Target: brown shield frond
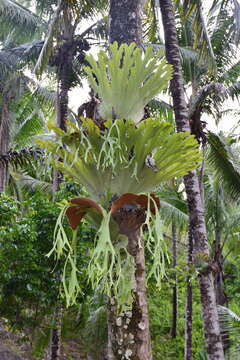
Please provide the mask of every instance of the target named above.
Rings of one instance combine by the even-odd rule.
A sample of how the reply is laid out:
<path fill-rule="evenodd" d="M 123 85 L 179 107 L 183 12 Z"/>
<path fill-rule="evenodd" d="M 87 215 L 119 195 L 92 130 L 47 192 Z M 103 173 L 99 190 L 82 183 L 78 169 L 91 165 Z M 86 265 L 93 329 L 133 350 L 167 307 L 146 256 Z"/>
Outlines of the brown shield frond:
<path fill-rule="evenodd" d="M 118 224 L 120 233 L 128 235 L 134 232 L 140 228 L 144 224 L 146 217 L 146 212 L 148 208 L 149 201 L 149 197 L 146 195 L 137 195 L 133 193 L 125 193 L 112 203 L 111 209 L 111 213 L 112 213 L 115 220 Z M 160 201 L 158 197 L 151 193 L 150 202 L 150 211 L 155 214 L 156 210 L 156 206 L 159 210 L 160 206 Z"/>
<path fill-rule="evenodd" d="M 70 225 L 73 230 L 75 230 L 80 223 L 81 220 L 86 214 L 90 209 L 94 209 L 101 214 L 103 214 L 102 209 L 96 202 L 91 199 L 82 197 L 83 198 L 75 198 L 71 200 L 70 199 L 70 203 L 74 205 L 73 206 L 69 206 L 66 211 L 66 215 L 68 218 Z"/>
<path fill-rule="evenodd" d="M 141 208 L 145 210 L 147 210 L 148 206 L 148 196 L 146 195 L 139 195 L 132 193 L 126 193 L 122 195 L 119 198 L 113 202 L 111 208 L 111 212 L 114 213 L 121 208 L 131 205 L 135 205 L 136 208 Z M 156 210 L 155 204 L 159 210 L 160 206 L 160 199 L 154 194 L 150 194 L 150 208 L 151 212 L 155 214 Z"/>

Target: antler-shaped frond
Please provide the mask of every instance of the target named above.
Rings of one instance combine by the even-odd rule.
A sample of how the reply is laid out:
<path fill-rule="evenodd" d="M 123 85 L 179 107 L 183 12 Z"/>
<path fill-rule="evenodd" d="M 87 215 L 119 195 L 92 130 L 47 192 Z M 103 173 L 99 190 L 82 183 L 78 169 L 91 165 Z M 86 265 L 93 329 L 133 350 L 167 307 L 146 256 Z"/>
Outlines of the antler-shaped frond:
<path fill-rule="evenodd" d="M 142 55 L 142 51 L 133 43 L 129 46 L 123 43 L 119 48 L 116 42 L 110 46 L 110 57 L 102 50 L 99 53 L 97 62 L 92 55 L 88 55 L 86 59 L 89 63 L 91 67 L 85 67 L 88 77 L 91 86 L 101 99 L 100 112 L 101 116 L 105 119 L 113 118 L 126 119 L 132 119 L 137 123 L 143 118 L 144 112 L 144 106 L 156 95 L 167 88 L 168 82 L 171 78 L 172 74 L 172 70 L 171 65 L 167 64 L 162 51 L 154 53 L 152 48 L 148 47 L 144 55 Z"/>
<path fill-rule="evenodd" d="M 139 193 L 151 191 L 157 187 L 160 183 L 185 174 L 190 170 L 196 168 L 200 159 L 200 154 L 198 150 L 198 145 L 195 139 L 187 133 L 175 133 L 171 125 L 158 119 L 148 119 L 142 121 L 137 128 L 133 120 L 120 120 L 105 122 L 107 128 L 104 134 L 100 134 L 99 129 L 91 119 L 82 119 L 85 131 L 77 129 L 75 125 L 69 122 L 67 134 L 52 126 L 58 141 L 45 140 L 37 139 L 38 144 L 63 159 L 63 162 L 54 161 L 54 165 L 68 176 L 85 185 L 93 198 L 99 200 L 107 197 L 111 194 L 121 194 L 130 192 Z"/>

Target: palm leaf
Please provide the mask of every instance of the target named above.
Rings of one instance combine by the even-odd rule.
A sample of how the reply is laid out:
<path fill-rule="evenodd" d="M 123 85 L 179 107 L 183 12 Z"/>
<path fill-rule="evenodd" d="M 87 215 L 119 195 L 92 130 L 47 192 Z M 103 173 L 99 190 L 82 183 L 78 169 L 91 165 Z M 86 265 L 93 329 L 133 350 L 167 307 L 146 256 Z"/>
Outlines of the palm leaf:
<path fill-rule="evenodd" d="M 32 38 L 35 33 L 44 25 L 44 21 L 25 7 L 18 3 L 13 0 L 0 0 L 0 14 L 1 24 L 0 35 L 0 39 L 4 39 L 10 34 L 12 41 L 26 40 Z"/>
<path fill-rule="evenodd" d="M 37 190 L 39 190 L 48 193 L 52 193 L 52 184 L 35 178 L 23 172 L 21 172 L 11 171 L 11 175 L 14 180 L 20 188 L 24 188 L 25 191 L 29 192 L 29 191 L 33 192 Z"/>
<path fill-rule="evenodd" d="M 233 199 L 239 199 L 240 195 L 240 166 L 239 161 L 234 155 L 229 146 L 224 140 L 224 139 L 217 135 L 209 132 L 208 138 L 207 159 L 208 162 L 217 176 L 221 179 L 227 191 Z"/>
<path fill-rule="evenodd" d="M 234 312 L 228 308 L 223 306 L 218 306 L 218 313 L 220 326 L 221 336 L 224 342 L 225 339 L 228 345 L 228 348 L 226 352 L 226 356 L 227 354 L 231 360 L 238 360 L 240 355 L 240 317 Z"/>
<path fill-rule="evenodd" d="M 161 211 L 161 216 L 163 219 L 164 223 L 168 226 L 171 224 L 173 219 L 177 222 L 178 226 L 178 229 L 183 231 L 187 229 L 189 216 L 188 218 L 188 211 L 186 201 L 182 200 L 177 192 L 173 190 L 171 191 L 166 191 L 162 190 L 164 191 L 158 192 L 158 196 L 160 197 Z"/>
<path fill-rule="evenodd" d="M 30 163 L 34 159 L 40 158 L 42 154 L 42 150 L 30 147 L 31 148 L 25 148 L 18 150 L 10 150 L 6 153 L 4 154 L 0 154 L 0 164 L 13 166 L 14 168 L 21 167 Z"/>
<path fill-rule="evenodd" d="M 179 46 L 180 53 L 182 61 L 196 61 L 198 58 L 198 53 L 197 49 L 194 49 L 188 46 Z M 163 44 L 158 44 L 153 43 L 145 45 L 146 47 L 149 46 L 153 47 L 155 50 L 159 50 L 163 49 L 163 50 L 165 49 L 165 45 Z"/>
<path fill-rule="evenodd" d="M 208 64 L 210 72 L 215 73 L 216 71 L 216 62 L 214 53 L 210 37 L 206 23 L 203 13 L 203 4 L 201 0 L 184 0 L 183 8 L 185 9 L 185 19 L 192 18 L 192 28 L 195 34 L 193 46 L 194 49 L 198 49 L 199 56 L 199 60 L 203 63 Z"/>
<path fill-rule="evenodd" d="M 53 47 L 54 39 L 59 29 L 59 25 L 61 20 L 60 13 L 61 13 L 64 1 L 63 0 L 59 0 L 58 5 L 56 9 L 51 23 L 49 28 L 48 29 L 48 34 L 45 40 L 38 59 L 34 70 L 37 75 L 38 75 L 42 74 L 43 70 L 44 70 L 48 63 L 53 50 Z"/>
<path fill-rule="evenodd" d="M 0 51 L 0 63 L 8 67 L 12 70 L 15 70 L 20 68 L 31 61 L 32 62 L 37 59 L 41 50 L 43 45 L 43 41 L 37 40 L 39 41 L 34 41 L 29 43 L 25 43 L 16 47 L 12 48 L 4 49 Z"/>

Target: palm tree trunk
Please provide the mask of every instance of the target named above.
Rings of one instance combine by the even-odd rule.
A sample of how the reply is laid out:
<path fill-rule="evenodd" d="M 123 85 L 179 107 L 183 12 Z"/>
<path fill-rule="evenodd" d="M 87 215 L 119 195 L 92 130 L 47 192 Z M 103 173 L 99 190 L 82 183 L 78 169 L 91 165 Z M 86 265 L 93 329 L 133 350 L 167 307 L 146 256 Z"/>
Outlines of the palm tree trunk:
<path fill-rule="evenodd" d="M 61 36 L 62 39 L 65 39 L 64 44 L 58 47 L 57 52 L 58 56 L 57 79 L 57 99 L 56 103 L 57 117 L 56 122 L 58 127 L 66 132 L 67 128 L 66 122 L 68 114 L 68 109 L 69 97 L 68 95 L 71 84 L 72 64 L 74 56 L 74 51 L 75 49 L 73 45 L 74 26 L 72 24 L 72 19 L 70 14 L 70 10 L 66 8 L 65 11 L 65 16 L 63 16 L 63 26 Z M 53 177 L 53 193 L 59 190 L 59 187 L 63 179 L 63 176 L 61 172 L 57 170 L 54 170 Z"/>
<path fill-rule="evenodd" d="M 178 131 L 190 131 L 187 106 L 184 95 L 183 79 L 181 69 L 180 55 L 177 40 L 177 35 L 172 0 L 159 0 L 160 5 L 165 36 L 166 57 L 169 63 L 173 65 L 174 73 L 171 81 L 170 88 L 172 95 L 175 115 L 175 119 Z M 220 334 L 218 318 L 212 272 L 208 272 L 199 274 L 199 283 L 201 296 L 202 310 L 204 325 L 204 331 L 208 356 L 209 360 L 224 360 L 223 348 Z M 209 251 L 205 224 L 204 213 L 198 178 L 196 171 L 192 171 L 184 177 L 184 181 L 186 190 L 190 221 L 189 226 L 189 231 L 192 231 L 194 242 L 194 255 L 195 259 L 204 255 L 207 258 L 209 258 Z"/>
<path fill-rule="evenodd" d="M 149 317 L 148 313 L 145 274 L 145 259 L 143 241 L 138 230 L 128 235 L 128 252 L 133 256 L 135 263 L 135 276 L 136 288 L 134 294 L 134 300 L 132 308 L 132 312 L 125 313 L 117 317 L 116 306 L 114 301 L 110 298 L 109 309 L 109 332 L 108 336 L 112 344 L 112 349 L 116 360 L 126 358 L 133 360 L 152 360 L 149 324 Z M 135 42 L 137 46 L 141 46 L 142 40 L 142 25 L 143 7 L 146 0 L 110 0 L 109 25 L 110 23 L 109 36 L 110 42 L 117 41 L 119 45 L 123 43 L 130 43 Z"/>
<path fill-rule="evenodd" d="M 10 94 L 6 93 L 3 97 L 3 101 L 1 117 L 0 128 L 0 154 L 3 154 L 8 152 L 9 148 L 9 133 L 10 119 L 9 108 Z M 1 162 L 0 167 L 0 193 L 4 193 L 6 188 L 8 175 L 8 168 L 7 164 L 2 164 Z"/>
<path fill-rule="evenodd" d="M 191 277 L 187 275 L 187 291 L 186 306 L 185 333 L 185 355 L 184 359 L 187 360 L 192 360 L 192 323 L 193 301 L 193 297 L 192 290 Z M 188 248 L 188 266 L 191 266 L 193 262 L 193 239 L 192 232 L 189 231 Z"/>
<path fill-rule="evenodd" d="M 60 359 L 61 349 L 61 337 L 62 319 L 63 311 L 61 303 L 59 302 L 60 303 L 56 306 L 54 314 L 54 322 L 55 324 L 53 328 L 52 327 L 51 335 L 50 354 L 50 360 L 58 360 Z"/>
<path fill-rule="evenodd" d="M 114 300 L 110 299 L 108 307 L 109 319 L 109 337 L 111 340 L 113 353 L 116 360 L 126 359 L 133 360 L 151 360 L 152 358 L 150 341 L 149 320 L 146 289 L 145 282 L 145 261 L 143 241 L 140 235 L 140 229 L 129 234 L 128 239 L 128 252 L 133 256 L 135 264 L 135 281 L 136 283 L 134 293 L 134 300 L 132 310 L 119 315 L 117 313 L 116 304 Z"/>
<path fill-rule="evenodd" d="M 135 42 L 137 46 L 141 46 L 142 40 L 142 25 L 143 7 L 146 0 L 110 0 L 109 23 L 109 43 L 116 41 L 120 44 L 125 43 L 129 44 Z"/>
<path fill-rule="evenodd" d="M 178 309 L 177 304 L 177 276 L 175 270 L 174 271 L 174 277 L 173 279 L 174 283 L 172 291 L 173 291 L 172 296 L 172 321 L 171 334 L 172 338 L 175 338 L 177 334 L 177 313 Z M 175 219 L 173 217 L 172 224 L 172 248 L 173 264 L 173 268 L 175 269 L 177 265 L 177 232 Z"/>
<path fill-rule="evenodd" d="M 227 298 L 225 293 L 224 290 L 224 281 L 223 266 L 224 260 L 222 252 L 221 239 L 221 232 L 217 225 L 217 228 L 215 234 L 215 240 L 213 246 L 214 246 L 213 251 L 214 249 L 214 262 L 217 266 L 217 270 L 214 277 L 214 284 L 216 296 L 216 301 L 218 305 L 225 306 L 227 302 Z"/>

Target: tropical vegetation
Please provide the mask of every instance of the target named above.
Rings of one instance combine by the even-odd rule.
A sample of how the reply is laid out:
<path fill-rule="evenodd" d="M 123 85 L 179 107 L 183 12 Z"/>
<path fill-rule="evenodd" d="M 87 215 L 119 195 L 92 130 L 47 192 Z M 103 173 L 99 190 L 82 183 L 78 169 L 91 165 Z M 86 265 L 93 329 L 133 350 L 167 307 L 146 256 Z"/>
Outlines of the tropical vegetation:
<path fill-rule="evenodd" d="M 240 86 L 239 46 L 240 36 L 240 0 L 210 0 L 206 2 L 191 0 L 138 0 L 130 2 L 123 0 L 83 0 L 0 0 L 0 267 L 0 331 L 17 340 L 19 354 L 25 359 L 50 360 L 151 360 L 172 359 L 197 360 L 238 359 L 240 355 L 239 259 L 240 181 L 239 130 L 240 115 L 238 105 Z"/>

